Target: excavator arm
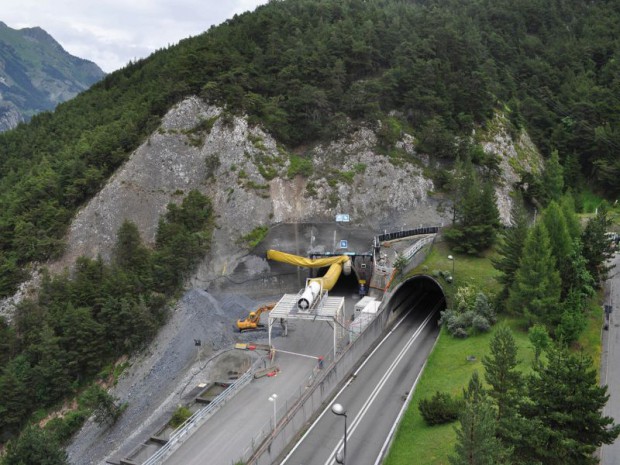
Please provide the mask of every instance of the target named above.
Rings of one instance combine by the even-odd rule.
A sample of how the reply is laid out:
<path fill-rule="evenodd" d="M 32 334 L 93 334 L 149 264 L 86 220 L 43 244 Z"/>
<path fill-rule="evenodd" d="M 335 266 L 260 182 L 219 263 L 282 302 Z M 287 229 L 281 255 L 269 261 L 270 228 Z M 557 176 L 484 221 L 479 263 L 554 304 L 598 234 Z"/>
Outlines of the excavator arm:
<path fill-rule="evenodd" d="M 275 303 L 270 304 L 259 307 L 256 311 L 251 311 L 245 319 L 239 319 L 236 324 L 237 328 L 240 332 L 248 330 L 254 330 L 265 326 L 260 323 L 260 317 L 262 313 L 271 311 L 274 307 Z"/>

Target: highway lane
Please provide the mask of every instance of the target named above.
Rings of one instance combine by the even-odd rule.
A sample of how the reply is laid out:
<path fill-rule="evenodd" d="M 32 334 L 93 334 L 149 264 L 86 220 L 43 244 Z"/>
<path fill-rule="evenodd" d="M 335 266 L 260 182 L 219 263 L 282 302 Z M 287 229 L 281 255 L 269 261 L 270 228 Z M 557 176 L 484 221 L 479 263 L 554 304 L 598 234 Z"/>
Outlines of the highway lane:
<path fill-rule="evenodd" d="M 620 423 L 620 254 L 616 253 L 611 262 L 616 267 L 611 270 L 607 285 L 606 299 L 604 303 L 613 305 L 613 311 L 610 318 L 608 331 L 603 331 L 603 348 L 601 374 L 601 383 L 608 386 L 608 393 L 610 397 L 603 411 L 605 415 L 612 417 L 616 423 Z M 609 445 L 603 445 L 601 449 L 601 465 L 615 465 L 620 463 L 620 437 L 615 442 Z"/>
<path fill-rule="evenodd" d="M 363 363 L 329 405 L 337 402 L 343 405 L 347 411 L 348 431 L 346 462 L 358 465 L 375 465 L 382 451 L 389 433 L 409 391 L 417 378 L 430 352 L 439 333 L 437 322 L 439 312 L 431 313 L 429 299 L 422 299 L 415 307 Z M 336 450 L 341 450 L 344 430 L 343 418 L 333 414 L 328 407 L 311 427 L 302 439 L 282 461 L 282 465 L 333 465 Z"/>

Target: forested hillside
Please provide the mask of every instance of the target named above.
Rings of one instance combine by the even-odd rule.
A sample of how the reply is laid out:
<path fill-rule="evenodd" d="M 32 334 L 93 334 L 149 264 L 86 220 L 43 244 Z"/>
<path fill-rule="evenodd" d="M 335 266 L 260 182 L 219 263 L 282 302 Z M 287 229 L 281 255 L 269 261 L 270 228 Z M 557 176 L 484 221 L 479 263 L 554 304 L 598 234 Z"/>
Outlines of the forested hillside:
<path fill-rule="evenodd" d="M 275 1 L 230 21 L 114 73 L 77 98 L 0 138 L 0 295 L 9 295 L 23 276 L 20 270 L 29 262 L 46 260 L 61 253 L 63 235 L 74 210 L 94 193 L 158 123 L 159 118 L 173 103 L 192 93 L 227 106 L 231 112 L 247 112 L 253 122 L 259 122 L 290 147 L 344 133 L 360 122 L 384 119 L 389 111 L 398 110 L 403 124 L 409 126 L 418 137 L 418 150 L 449 160 L 468 148 L 457 137 L 484 123 L 495 108 L 506 112 L 515 128 L 525 126 L 545 155 L 558 149 L 568 185 L 577 190 L 583 177 L 608 194 L 619 192 L 620 159 L 615 155 L 620 143 L 618 130 L 619 106 L 619 14 L 613 1 L 581 2 L 577 0 L 542 2 L 536 0 L 508 1 L 471 0 L 466 2 L 377 0 L 370 1 L 292 0 Z M 385 142 L 390 143 L 390 124 L 384 124 Z"/>
<path fill-rule="evenodd" d="M 29 120 L 36 113 L 52 109 L 59 103 L 70 99 L 102 78 L 105 74 L 97 65 L 89 61 L 71 55 L 52 37 L 42 29 L 37 27 L 15 30 L 0 21 L 0 131 L 12 129 L 20 122 Z"/>

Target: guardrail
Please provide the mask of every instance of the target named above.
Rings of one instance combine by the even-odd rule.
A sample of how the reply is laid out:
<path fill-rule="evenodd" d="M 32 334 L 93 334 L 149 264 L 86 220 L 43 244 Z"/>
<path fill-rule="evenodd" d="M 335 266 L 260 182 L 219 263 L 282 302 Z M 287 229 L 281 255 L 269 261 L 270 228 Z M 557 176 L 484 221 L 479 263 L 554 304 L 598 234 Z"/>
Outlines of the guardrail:
<path fill-rule="evenodd" d="M 430 235 L 418 241 L 402 253 L 403 257 L 408 260 L 412 258 L 421 248 L 430 243 L 432 243 L 435 237 L 434 235 Z"/>
<path fill-rule="evenodd" d="M 440 226 L 433 226 L 431 227 L 422 227 L 413 229 L 387 233 L 380 235 L 376 236 L 376 241 L 381 242 L 404 238 L 413 236 L 417 235 L 428 234 L 435 234 L 439 232 Z"/>
<path fill-rule="evenodd" d="M 255 366 L 260 360 L 259 358 L 248 371 L 233 383 L 220 394 L 209 404 L 196 412 L 177 428 L 168 441 L 154 454 L 141 465 L 155 465 L 159 463 L 169 455 L 189 437 L 191 430 L 199 426 L 217 411 L 219 408 L 252 380 Z"/>

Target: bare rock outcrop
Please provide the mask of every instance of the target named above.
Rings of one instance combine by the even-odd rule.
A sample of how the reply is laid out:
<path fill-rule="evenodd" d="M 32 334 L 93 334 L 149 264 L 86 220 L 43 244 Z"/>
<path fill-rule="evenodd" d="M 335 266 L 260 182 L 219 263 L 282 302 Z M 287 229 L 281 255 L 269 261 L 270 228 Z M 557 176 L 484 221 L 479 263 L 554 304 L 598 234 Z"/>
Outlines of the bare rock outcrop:
<path fill-rule="evenodd" d="M 509 225 L 513 200 L 512 196 L 515 184 L 521 180 L 521 175 L 526 172 L 537 174 L 543 170 L 543 160 L 538 150 L 526 132 L 521 131 L 515 140 L 508 129 L 508 125 L 504 115 L 497 113 L 489 129 L 482 137 L 487 140 L 481 144 L 485 152 L 496 155 L 499 159 L 500 181 L 495 187 L 498 208 L 502 224 Z"/>
<path fill-rule="evenodd" d="M 153 244 L 159 219 L 170 202 L 180 202 L 190 190 L 197 189 L 212 199 L 216 218 L 216 224 L 211 252 L 201 265 L 192 283 L 198 286 L 215 278 L 229 275 L 248 252 L 241 238 L 257 227 L 288 222 L 316 222 L 333 221 L 336 214 L 347 213 L 354 224 L 378 231 L 449 223 L 445 206 L 433 193 L 433 183 L 422 171 L 429 163 L 429 158 L 415 152 L 415 138 L 405 134 L 398 147 L 405 157 L 395 160 L 377 151 L 377 136 L 371 129 L 363 128 L 343 139 L 316 146 L 304 153 L 290 154 L 258 126 L 249 126 L 247 119 L 234 116 L 194 96 L 173 107 L 164 118 L 160 127 L 139 147 L 93 199 L 79 211 L 69 229 L 66 252 L 61 260 L 48 265 L 53 273 L 72 266 L 78 256 L 110 258 L 118 229 L 125 220 L 135 222 L 146 244 Z M 513 186 L 523 171 L 540 171 L 541 163 L 538 152 L 524 132 L 517 141 L 513 140 L 502 117 L 498 116 L 488 133 L 482 136 L 484 149 L 497 155 L 500 161 L 501 180 L 496 189 L 502 222 L 508 223 Z M 14 300 L 5 302 L 4 312 L 9 314 Z M 301 161 L 305 163 L 301 173 L 292 165 Z"/>

